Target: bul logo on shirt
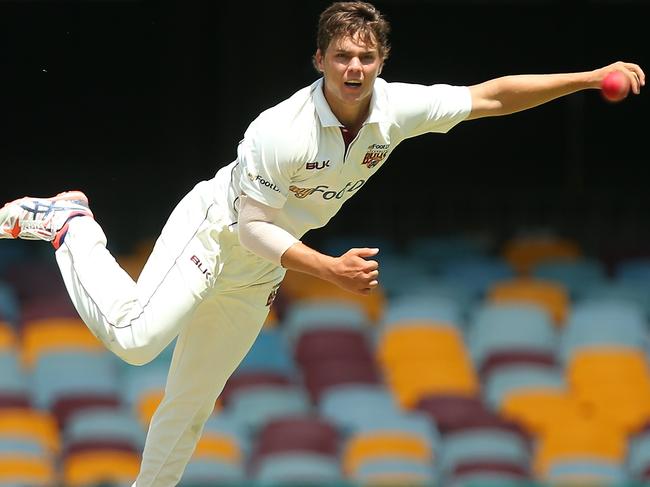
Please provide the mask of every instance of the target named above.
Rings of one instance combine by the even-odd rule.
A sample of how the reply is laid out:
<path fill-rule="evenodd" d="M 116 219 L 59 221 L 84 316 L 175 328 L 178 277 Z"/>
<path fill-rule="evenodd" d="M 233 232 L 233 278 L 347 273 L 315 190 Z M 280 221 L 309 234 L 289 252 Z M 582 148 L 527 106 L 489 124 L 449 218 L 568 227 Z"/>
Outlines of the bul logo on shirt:
<path fill-rule="evenodd" d="M 388 151 L 389 145 L 387 144 L 379 145 L 381 144 L 373 144 L 369 146 L 361 164 L 366 166 L 370 169 L 374 168 L 386 158 Z"/>

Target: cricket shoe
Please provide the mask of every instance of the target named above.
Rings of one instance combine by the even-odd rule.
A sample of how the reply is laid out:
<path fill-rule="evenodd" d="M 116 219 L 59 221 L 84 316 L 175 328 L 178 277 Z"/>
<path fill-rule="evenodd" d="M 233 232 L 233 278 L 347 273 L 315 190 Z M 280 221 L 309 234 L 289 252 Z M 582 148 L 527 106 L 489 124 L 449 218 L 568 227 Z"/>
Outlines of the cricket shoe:
<path fill-rule="evenodd" d="M 94 217 L 88 206 L 88 200 L 84 193 L 77 191 L 61 192 L 52 198 L 42 198 L 24 197 L 5 204 L 0 210 L 0 238 L 50 241 L 55 249 L 59 248 L 67 231 L 69 219 L 78 216 L 87 216 Z"/>

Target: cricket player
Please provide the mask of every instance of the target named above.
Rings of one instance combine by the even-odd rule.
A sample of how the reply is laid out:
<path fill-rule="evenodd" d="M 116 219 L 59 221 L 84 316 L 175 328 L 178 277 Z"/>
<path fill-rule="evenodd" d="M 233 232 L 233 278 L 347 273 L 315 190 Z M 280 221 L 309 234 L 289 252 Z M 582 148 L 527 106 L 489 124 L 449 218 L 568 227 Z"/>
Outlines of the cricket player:
<path fill-rule="evenodd" d="M 51 240 L 67 290 L 81 318 L 106 347 L 131 365 L 147 364 L 177 336 L 164 398 L 151 421 L 136 487 L 170 487 L 178 483 L 225 382 L 249 350 L 259 332 L 286 269 L 303 272 L 334 283 L 350 292 L 367 294 L 378 286 L 377 248 L 354 248 L 339 256 L 324 255 L 299 241 L 308 230 L 323 226 L 383 166 L 396 146 L 406 139 L 431 132 L 446 132 L 462 121 L 519 112 L 580 90 L 597 88 L 608 73 L 618 69 L 629 79 L 633 93 L 638 94 L 645 83 L 645 75 L 637 64 L 620 62 L 593 71 L 560 74 L 506 76 L 472 86 L 422 85 L 388 82 L 378 77 L 389 54 L 389 24 L 375 7 L 365 2 L 337 2 L 320 14 L 314 64 L 321 77 L 284 101 L 260 114 L 250 125 L 238 147 L 236 160 L 218 171 L 213 179 L 199 183 L 181 200 L 169 218 L 137 283 L 121 269 L 106 248 L 106 237 L 90 211 L 86 196 L 78 191 L 65 192 L 50 198 L 25 197 L 6 204 L 0 211 L 0 237 Z"/>

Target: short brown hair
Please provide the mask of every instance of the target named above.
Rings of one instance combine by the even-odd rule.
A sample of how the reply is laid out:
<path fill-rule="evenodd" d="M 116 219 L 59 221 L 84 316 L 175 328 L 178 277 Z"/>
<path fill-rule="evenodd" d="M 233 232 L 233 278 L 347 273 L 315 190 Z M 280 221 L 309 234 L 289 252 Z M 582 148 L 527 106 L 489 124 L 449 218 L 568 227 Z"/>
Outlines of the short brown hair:
<path fill-rule="evenodd" d="M 359 35 L 361 40 L 368 45 L 376 46 L 380 55 L 384 60 L 388 58 L 390 47 L 388 40 L 388 35 L 390 31 L 390 25 L 378 9 L 369 3 L 358 1 L 349 1 L 347 2 L 336 2 L 322 12 L 319 19 L 317 35 L 317 46 L 323 55 L 333 39 L 343 35 L 351 36 Z"/>

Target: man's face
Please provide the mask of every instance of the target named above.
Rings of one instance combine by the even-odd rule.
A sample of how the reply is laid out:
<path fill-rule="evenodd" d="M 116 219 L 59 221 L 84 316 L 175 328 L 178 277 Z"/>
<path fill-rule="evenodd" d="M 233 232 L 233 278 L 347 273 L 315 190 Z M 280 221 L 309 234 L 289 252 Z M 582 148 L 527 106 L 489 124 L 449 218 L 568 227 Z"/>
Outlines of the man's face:
<path fill-rule="evenodd" d="M 316 60 L 317 66 L 323 73 L 325 81 L 325 95 L 335 113 L 337 107 L 349 109 L 356 106 L 364 110 L 369 103 L 376 77 L 380 74 L 384 59 L 380 56 L 376 43 L 372 45 L 365 44 L 358 36 L 342 36 L 332 40 L 324 54 L 319 49 L 316 54 Z"/>

